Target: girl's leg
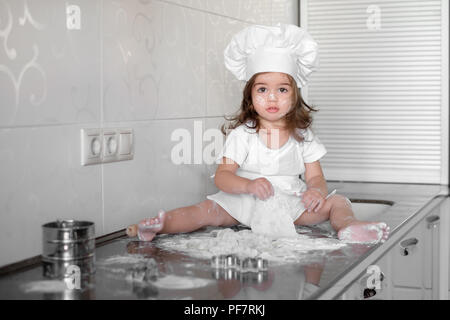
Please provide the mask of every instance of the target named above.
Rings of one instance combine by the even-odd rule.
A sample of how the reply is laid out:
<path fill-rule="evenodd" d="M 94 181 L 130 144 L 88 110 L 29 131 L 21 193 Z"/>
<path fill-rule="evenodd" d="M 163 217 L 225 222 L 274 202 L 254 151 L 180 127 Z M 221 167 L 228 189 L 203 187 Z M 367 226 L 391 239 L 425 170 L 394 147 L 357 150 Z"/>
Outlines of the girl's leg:
<path fill-rule="evenodd" d="M 142 220 L 139 224 L 128 227 L 127 232 L 128 236 L 134 236 L 138 235 L 141 240 L 151 241 L 157 233 L 172 233 L 191 232 L 206 226 L 230 226 L 240 223 L 232 217 L 220 206 L 215 202 L 211 200 L 206 200 L 202 202 L 191 206 L 174 209 L 166 212 L 160 211 L 157 217 Z"/>
<path fill-rule="evenodd" d="M 338 238 L 342 240 L 346 240 L 360 242 L 376 242 L 380 241 L 383 242 L 388 238 L 389 232 L 389 228 L 385 222 L 372 222 L 360 221 L 355 218 L 351 205 L 351 202 L 345 197 L 338 195 L 331 197 L 331 203 L 330 220 L 331 224 L 336 231 L 338 231 Z"/>
<path fill-rule="evenodd" d="M 305 211 L 294 223 L 300 225 L 310 225 L 319 223 L 329 219 L 332 226 L 338 233 L 338 238 L 342 240 L 346 240 L 362 242 L 383 241 L 387 239 L 389 232 L 389 227 L 384 223 L 358 221 L 355 217 L 351 207 L 351 203 L 347 198 L 340 195 L 334 195 L 328 199 L 323 207 L 317 212 L 309 212 Z"/>

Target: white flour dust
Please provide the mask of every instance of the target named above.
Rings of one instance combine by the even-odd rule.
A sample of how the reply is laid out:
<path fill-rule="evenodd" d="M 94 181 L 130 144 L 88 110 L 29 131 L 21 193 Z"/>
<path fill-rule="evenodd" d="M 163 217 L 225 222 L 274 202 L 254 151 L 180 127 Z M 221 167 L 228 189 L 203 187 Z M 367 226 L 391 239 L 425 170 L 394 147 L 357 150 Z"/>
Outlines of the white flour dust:
<path fill-rule="evenodd" d="M 250 230 L 244 230 L 236 232 L 229 228 L 219 230 L 215 230 L 208 232 L 190 234 L 174 235 L 170 237 L 160 237 L 157 243 L 158 247 L 168 250 L 177 250 L 194 257 L 205 259 L 209 259 L 217 255 L 233 254 L 242 258 L 249 257 L 253 258 L 258 257 L 274 262 L 297 262 L 305 258 L 304 254 L 311 250 L 320 251 L 327 251 L 336 250 L 346 245 L 338 240 L 329 238 L 311 238 L 307 236 L 298 234 L 294 237 L 274 239 L 265 235 L 260 234 L 256 234 Z"/>
<path fill-rule="evenodd" d="M 171 275 L 166 275 L 166 276 L 159 278 L 154 282 L 151 283 L 158 288 L 173 289 L 186 289 L 203 287 L 211 284 L 215 282 L 211 280 L 199 278 L 181 276 Z"/>
<path fill-rule="evenodd" d="M 299 206 L 301 200 L 295 196 L 286 194 L 274 186 L 274 195 L 268 199 L 264 200 L 256 199 L 254 210 L 250 224 L 251 229 L 255 233 L 269 236 L 273 238 L 296 237 L 297 235 L 293 221 L 298 212 L 303 209 Z"/>
<path fill-rule="evenodd" d="M 124 255 L 115 255 L 99 261 L 97 261 L 97 265 L 104 266 L 118 264 L 134 264 L 142 262 L 144 262 L 149 259 L 142 255 L 136 254 L 128 254 Z"/>
<path fill-rule="evenodd" d="M 195 277 L 171 275 L 160 275 L 157 264 L 153 258 L 149 258 L 142 255 L 134 254 L 127 254 L 123 255 L 115 255 L 99 261 L 98 266 L 106 271 L 115 278 L 119 278 L 129 282 L 144 284 L 150 284 L 158 288 L 165 289 L 187 289 L 203 287 L 214 283 L 210 280 Z"/>
<path fill-rule="evenodd" d="M 27 293 L 38 292 L 45 293 L 64 292 L 67 288 L 67 287 L 66 283 L 62 280 L 44 280 L 42 281 L 34 281 L 26 284 L 21 287 L 23 291 Z"/>

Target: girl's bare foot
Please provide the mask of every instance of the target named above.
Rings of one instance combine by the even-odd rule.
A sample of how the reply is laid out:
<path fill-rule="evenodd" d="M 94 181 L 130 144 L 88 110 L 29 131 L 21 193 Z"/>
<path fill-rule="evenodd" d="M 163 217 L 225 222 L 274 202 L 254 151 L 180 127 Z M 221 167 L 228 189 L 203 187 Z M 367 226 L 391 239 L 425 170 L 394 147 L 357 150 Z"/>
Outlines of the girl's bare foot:
<path fill-rule="evenodd" d="M 127 228 L 127 232 L 128 236 L 133 237 L 137 235 L 140 241 L 151 241 L 159 231 L 163 228 L 165 217 L 165 212 L 162 210 L 160 210 L 157 217 L 153 218 L 148 218 L 140 221 L 138 225 L 132 225 Z"/>
<path fill-rule="evenodd" d="M 390 229 L 385 222 L 370 222 L 356 221 L 348 226 L 343 228 L 338 231 L 338 238 L 341 240 L 356 242 L 366 243 L 370 243 L 385 242 L 388 237 Z"/>

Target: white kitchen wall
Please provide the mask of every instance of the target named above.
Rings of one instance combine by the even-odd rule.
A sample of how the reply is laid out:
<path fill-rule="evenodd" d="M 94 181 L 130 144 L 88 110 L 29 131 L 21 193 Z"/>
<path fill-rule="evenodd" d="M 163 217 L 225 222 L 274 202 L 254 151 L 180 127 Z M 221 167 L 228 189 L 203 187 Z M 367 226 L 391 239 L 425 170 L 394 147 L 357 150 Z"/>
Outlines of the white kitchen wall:
<path fill-rule="evenodd" d="M 171 149 L 177 142 L 171 141 L 171 133 L 178 128 L 186 128 L 192 133 L 195 121 L 201 121 L 204 130 L 219 127 L 223 121 L 222 115 L 234 112 L 239 106 L 242 84 L 232 78 L 223 65 L 222 51 L 233 34 L 248 24 L 298 23 L 298 6 L 295 0 L 195 0 L 190 1 L 130 0 L 42 0 L 38 1 L 4 0 L 0 4 L 0 267 L 41 253 L 41 225 L 59 218 L 95 221 L 97 237 L 116 231 L 145 217 L 154 216 L 159 208 L 170 209 L 199 202 L 216 190 L 210 177 L 215 168 L 204 164 L 190 165 L 175 165 L 170 160 Z M 80 165 L 80 128 L 119 127 L 133 128 L 135 136 L 134 160 L 84 167 Z M 66 26 L 66 5 L 77 5 L 81 10 L 80 30 L 68 30 Z"/>

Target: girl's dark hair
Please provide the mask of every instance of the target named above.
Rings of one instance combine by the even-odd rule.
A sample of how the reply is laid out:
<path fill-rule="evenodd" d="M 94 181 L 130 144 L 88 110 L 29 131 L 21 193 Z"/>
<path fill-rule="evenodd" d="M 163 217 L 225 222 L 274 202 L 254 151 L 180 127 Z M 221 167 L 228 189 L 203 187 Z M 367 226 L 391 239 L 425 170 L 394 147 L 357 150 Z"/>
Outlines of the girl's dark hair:
<path fill-rule="evenodd" d="M 303 142 L 303 137 L 299 135 L 296 129 L 306 129 L 311 126 L 312 120 L 311 112 L 318 111 L 304 102 L 301 92 L 292 76 L 288 75 L 291 87 L 294 89 L 294 107 L 285 115 L 286 123 L 286 127 L 296 140 L 300 142 Z M 228 116 L 223 117 L 228 121 L 230 121 L 229 125 L 223 124 L 221 127 L 222 134 L 226 135 L 228 131 L 234 129 L 244 123 L 249 129 L 256 129 L 257 133 L 260 128 L 259 118 L 252 104 L 252 100 L 251 96 L 252 90 L 257 74 L 254 74 L 247 82 L 243 91 L 243 97 L 240 109 L 236 115 Z M 249 126 L 249 119 L 254 125 L 253 127 Z"/>

